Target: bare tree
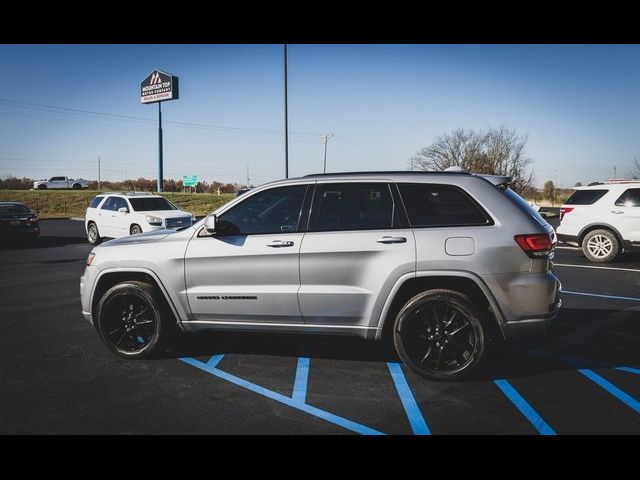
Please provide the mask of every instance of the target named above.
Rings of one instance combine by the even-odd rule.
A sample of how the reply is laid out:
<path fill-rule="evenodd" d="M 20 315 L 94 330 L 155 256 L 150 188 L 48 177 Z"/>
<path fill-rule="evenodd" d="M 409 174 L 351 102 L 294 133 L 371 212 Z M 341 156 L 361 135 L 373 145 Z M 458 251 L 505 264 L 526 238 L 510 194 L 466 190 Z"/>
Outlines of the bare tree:
<path fill-rule="evenodd" d="M 640 179 L 640 156 L 636 156 L 634 159 L 632 167 L 630 171 L 629 170 L 629 175 L 634 179 Z"/>
<path fill-rule="evenodd" d="M 410 159 L 410 166 L 412 170 L 440 171 L 452 166 L 458 166 L 470 173 L 505 175 L 513 178 L 512 188 L 520 192 L 526 191 L 533 181 L 532 173 L 527 173 L 527 166 L 531 163 L 531 159 L 525 155 L 527 136 L 518 134 L 515 130 L 501 127 L 481 131 L 458 129 L 437 138 L 435 142 L 419 151 L 415 156 Z"/>

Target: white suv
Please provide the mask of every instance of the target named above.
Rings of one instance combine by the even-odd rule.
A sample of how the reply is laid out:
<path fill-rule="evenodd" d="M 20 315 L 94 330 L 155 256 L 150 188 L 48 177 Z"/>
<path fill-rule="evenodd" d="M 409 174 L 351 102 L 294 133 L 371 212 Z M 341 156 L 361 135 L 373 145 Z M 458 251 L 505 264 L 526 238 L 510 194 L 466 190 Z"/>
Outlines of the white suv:
<path fill-rule="evenodd" d="M 89 243 L 96 245 L 100 243 L 103 238 L 115 238 L 163 229 L 177 229 L 190 226 L 195 222 L 195 218 L 191 213 L 181 210 L 164 197 L 148 193 L 136 192 L 122 193 L 103 193 L 96 196 L 86 210 L 85 221 L 85 227 Z"/>
<path fill-rule="evenodd" d="M 621 251 L 640 251 L 640 181 L 613 181 L 604 183 L 593 183 L 585 187 L 577 187 L 560 210 L 560 225 L 557 229 L 558 241 L 580 246 L 588 260 L 595 262 L 612 262 Z"/>

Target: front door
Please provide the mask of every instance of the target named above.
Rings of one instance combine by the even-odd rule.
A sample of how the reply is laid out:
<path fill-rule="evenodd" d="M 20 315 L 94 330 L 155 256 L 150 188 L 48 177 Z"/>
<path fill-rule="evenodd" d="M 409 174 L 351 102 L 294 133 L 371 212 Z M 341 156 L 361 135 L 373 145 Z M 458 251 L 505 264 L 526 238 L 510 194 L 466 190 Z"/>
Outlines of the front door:
<path fill-rule="evenodd" d="M 396 280 L 401 276 L 415 270 L 415 243 L 413 233 L 406 223 L 403 212 L 392 191 L 395 186 L 386 182 L 360 182 L 328 183 L 318 182 L 313 200 L 309 230 L 303 240 L 300 258 L 301 286 L 299 296 L 301 311 L 305 324 L 340 325 L 359 328 L 374 328 L 370 319 L 373 312 L 379 312 Z"/>
<path fill-rule="evenodd" d="M 299 270 L 299 251 L 304 234 L 300 225 L 307 184 L 277 187 L 246 194 L 246 198 L 220 215 L 216 227 L 217 233 L 212 236 L 202 230 L 189 242 L 185 256 L 185 275 L 188 300 L 194 320 L 215 323 L 302 323 L 296 294 L 300 285 Z"/>

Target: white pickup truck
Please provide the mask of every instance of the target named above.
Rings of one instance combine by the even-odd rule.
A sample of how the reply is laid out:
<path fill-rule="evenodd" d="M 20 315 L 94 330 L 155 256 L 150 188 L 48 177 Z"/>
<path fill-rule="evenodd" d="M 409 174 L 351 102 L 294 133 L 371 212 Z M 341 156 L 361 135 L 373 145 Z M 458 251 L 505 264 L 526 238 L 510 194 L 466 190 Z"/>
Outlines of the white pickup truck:
<path fill-rule="evenodd" d="M 34 181 L 33 189 L 72 189 L 77 190 L 84 189 L 88 187 L 88 181 L 83 179 L 74 179 L 63 176 L 51 177 L 51 178 L 47 180 L 42 180 Z"/>

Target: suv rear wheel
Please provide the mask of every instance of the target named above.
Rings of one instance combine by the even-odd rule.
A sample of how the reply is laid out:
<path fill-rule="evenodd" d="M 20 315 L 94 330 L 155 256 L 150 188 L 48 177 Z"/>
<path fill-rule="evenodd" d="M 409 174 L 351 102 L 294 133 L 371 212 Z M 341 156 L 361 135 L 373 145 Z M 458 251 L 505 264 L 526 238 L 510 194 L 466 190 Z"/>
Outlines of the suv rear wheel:
<path fill-rule="evenodd" d="M 620 247 L 619 242 L 615 234 L 609 230 L 603 229 L 598 229 L 590 232 L 585 236 L 582 242 L 582 249 L 587 259 L 593 262 L 604 263 L 613 261 L 620 252 Z"/>
<path fill-rule="evenodd" d="M 148 358 L 160 351 L 167 338 L 173 330 L 173 316 L 155 287 L 144 282 L 130 281 L 118 284 L 109 289 L 102 297 L 97 308 L 97 324 L 98 330 L 103 340 L 110 349 L 119 356 L 125 358 Z"/>
<path fill-rule="evenodd" d="M 480 311 L 467 296 L 457 291 L 441 289 L 435 289 L 420 293 L 408 301 L 398 314 L 394 324 L 393 337 L 397 353 L 406 365 L 421 376 L 435 380 L 456 379 L 469 374 L 478 364 L 483 356 L 485 348 L 485 336 L 479 317 Z"/>

